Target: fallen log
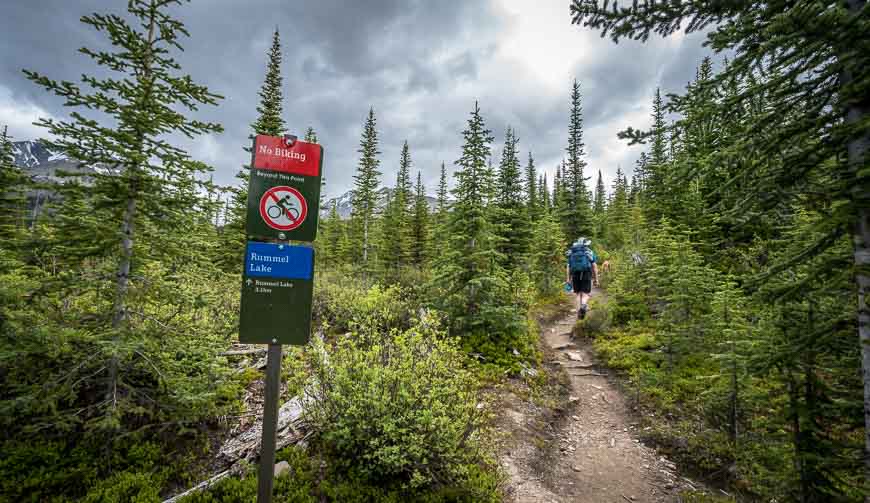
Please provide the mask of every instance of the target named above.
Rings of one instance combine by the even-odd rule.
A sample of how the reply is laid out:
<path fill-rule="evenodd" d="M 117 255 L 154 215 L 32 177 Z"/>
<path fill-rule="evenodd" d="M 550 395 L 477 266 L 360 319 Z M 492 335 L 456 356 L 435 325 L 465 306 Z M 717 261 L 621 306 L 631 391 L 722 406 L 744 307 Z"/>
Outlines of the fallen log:
<path fill-rule="evenodd" d="M 222 445 L 218 452 L 219 459 L 229 464 L 233 464 L 243 459 L 251 461 L 259 456 L 262 433 L 262 422 L 258 422 L 241 434 L 230 439 Z M 281 406 L 278 413 L 277 428 L 277 437 L 276 448 L 280 449 L 292 443 L 296 440 L 301 440 L 304 436 L 301 427 L 301 416 L 302 408 L 300 399 L 295 397 Z"/>
<path fill-rule="evenodd" d="M 164 501 L 163 503 L 175 503 L 184 497 L 188 496 L 206 489 L 231 474 L 234 470 L 230 469 L 219 473 L 205 481 L 183 492 L 176 495 L 169 499 Z"/>
<path fill-rule="evenodd" d="M 195 486 L 164 501 L 163 503 L 176 503 L 180 498 L 206 489 L 220 480 L 237 471 L 238 463 L 243 460 L 253 461 L 259 457 L 262 437 L 262 421 L 259 421 L 237 436 L 227 439 L 220 447 L 217 458 L 221 471 Z M 304 445 L 307 435 L 303 428 L 301 420 L 302 406 L 300 397 L 295 397 L 279 407 L 277 422 L 276 449 L 281 449 L 289 445 Z"/>

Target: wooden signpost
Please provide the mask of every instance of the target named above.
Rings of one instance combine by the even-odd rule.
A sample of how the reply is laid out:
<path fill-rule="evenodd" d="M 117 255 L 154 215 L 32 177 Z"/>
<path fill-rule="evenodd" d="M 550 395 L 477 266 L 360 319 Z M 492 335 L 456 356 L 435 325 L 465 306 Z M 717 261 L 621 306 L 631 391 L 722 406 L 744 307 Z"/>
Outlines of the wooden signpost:
<path fill-rule="evenodd" d="M 268 343 L 261 450 L 258 478 L 258 503 L 271 503 L 273 488 L 282 344 L 305 345 L 310 335 L 314 264 L 314 251 L 310 244 L 316 238 L 322 170 L 323 150 L 319 144 L 298 141 L 295 136 L 276 137 L 259 135 L 254 139 L 247 207 L 246 232 L 249 237 L 245 254 L 240 317 L 240 343 Z M 303 241 L 308 245 L 291 245 L 289 241 Z"/>

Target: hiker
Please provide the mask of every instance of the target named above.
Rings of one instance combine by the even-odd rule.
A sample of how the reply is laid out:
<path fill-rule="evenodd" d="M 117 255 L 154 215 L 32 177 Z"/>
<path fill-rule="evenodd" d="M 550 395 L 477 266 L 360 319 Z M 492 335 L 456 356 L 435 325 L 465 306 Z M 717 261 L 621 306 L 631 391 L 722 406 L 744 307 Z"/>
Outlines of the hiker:
<path fill-rule="evenodd" d="M 588 311 L 588 305 L 593 283 L 598 285 L 598 271 L 595 254 L 590 247 L 592 241 L 580 236 L 567 253 L 568 259 L 568 263 L 566 267 L 567 282 L 572 286 L 574 293 L 578 296 L 580 303 L 578 311 L 578 318 L 583 319 Z"/>

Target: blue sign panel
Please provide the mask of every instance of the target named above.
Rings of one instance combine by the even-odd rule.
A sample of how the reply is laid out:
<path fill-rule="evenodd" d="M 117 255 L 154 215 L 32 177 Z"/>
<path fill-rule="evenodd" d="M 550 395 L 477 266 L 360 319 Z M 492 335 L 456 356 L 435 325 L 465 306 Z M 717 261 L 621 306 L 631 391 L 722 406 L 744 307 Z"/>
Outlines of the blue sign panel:
<path fill-rule="evenodd" d="M 285 279 L 298 279 L 311 280 L 313 275 L 314 251 L 311 247 L 255 242 L 248 241 L 246 250 L 244 275 L 251 277 L 265 277 Z"/>

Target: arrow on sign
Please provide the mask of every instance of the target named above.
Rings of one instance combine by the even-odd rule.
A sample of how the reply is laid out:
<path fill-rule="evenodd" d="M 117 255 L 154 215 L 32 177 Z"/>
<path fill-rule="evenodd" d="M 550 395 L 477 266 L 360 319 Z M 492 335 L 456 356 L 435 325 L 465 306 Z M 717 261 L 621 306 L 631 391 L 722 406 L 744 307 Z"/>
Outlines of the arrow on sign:
<path fill-rule="evenodd" d="M 246 281 L 247 286 L 250 286 L 251 285 L 253 281 L 252 281 L 249 277 Z"/>

